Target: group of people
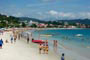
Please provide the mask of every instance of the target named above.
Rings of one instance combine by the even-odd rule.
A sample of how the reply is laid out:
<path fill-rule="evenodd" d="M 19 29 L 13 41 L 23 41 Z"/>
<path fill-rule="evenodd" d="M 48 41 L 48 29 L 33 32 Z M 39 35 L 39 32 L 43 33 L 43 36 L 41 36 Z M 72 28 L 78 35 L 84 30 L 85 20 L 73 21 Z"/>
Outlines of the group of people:
<path fill-rule="evenodd" d="M 10 38 L 12 44 L 14 40 L 14 44 L 15 43 L 17 38 L 17 35 L 13 35 L 15 36 L 11 35 L 11 40 Z"/>
<path fill-rule="evenodd" d="M 41 54 L 43 50 L 43 54 L 48 54 L 49 47 L 48 44 L 48 40 L 46 40 L 45 43 L 39 45 L 39 53 Z M 55 51 L 57 50 L 58 42 L 57 40 L 53 40 L 54 47 Z M 64 53 L 62 53 L 61 60 L 65 60 Z"/>
<path fill-rule="evenodd" d="M 11 36 L 10 41 L 11 39 L 11 43 L 13 43 L 13 41 L 16 42 L 17 36 L 13 36 L 15 37 Z M 0 50 L 2 48 L 3 44 L 4 44 L 2 39 L 0 39 Z M 6 38 L 5 43 L 9 43 L 9 42 Z"/>
<path fill-rule="evenodd" d="M 41 55 L 42 50 L 45 54 L 48 54 L 48 48 L 49 50 L 48 41 L 47 39 L 44 43 L 39 45 L 39 52 Z M 53 47 L 55 52 L 57 52 L 58 41 L 57 40 L 53 40 Z"/>
<path fill-rule="evenodd" d="M 43 50 L 43 54 L 48 54 L 49 47 L 48 44 L 48 40 L 46 40 L 45 43 L 39 45 L 39 53 L 41 54 Z"/>
<path fill-rule="evenodd" d="M 48 44 L 48 40 L 44 41 L 44 43 L 40 44 L 39 45 L 39 54 L 48 54 L 49 48 Z M 57 51 L 58 45 L 58 41 L 57 40 L 53 40 L 53 46 L 55 53 Z M 62 53 L 61 58 L 61 60 L 65 60 L 64 53 Z M 27 36 L 27 43 L 29 43 L 30 39 L 28 33 Z M 32 40 L 34 40 L 33 37 Z M 20 39 L 20 34 L 19 37 Z"/>

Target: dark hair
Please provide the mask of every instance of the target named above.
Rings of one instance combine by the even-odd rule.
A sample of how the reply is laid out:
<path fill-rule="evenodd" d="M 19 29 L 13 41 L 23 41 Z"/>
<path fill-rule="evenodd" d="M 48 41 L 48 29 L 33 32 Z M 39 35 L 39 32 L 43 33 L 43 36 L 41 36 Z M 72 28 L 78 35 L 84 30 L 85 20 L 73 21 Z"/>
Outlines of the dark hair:
<path fill-rule="evenodd" d="M 62 53 L 62 56 L 64 56 L 64 53 Z"/>
<path fill-rule="evenodd" d="M 45 45 L 48 46 L 48 45 L 49 44 Z"/>
<path fill-rule="evenodd" d="M 31 39 L 34 40 L 34 38 Z"/>

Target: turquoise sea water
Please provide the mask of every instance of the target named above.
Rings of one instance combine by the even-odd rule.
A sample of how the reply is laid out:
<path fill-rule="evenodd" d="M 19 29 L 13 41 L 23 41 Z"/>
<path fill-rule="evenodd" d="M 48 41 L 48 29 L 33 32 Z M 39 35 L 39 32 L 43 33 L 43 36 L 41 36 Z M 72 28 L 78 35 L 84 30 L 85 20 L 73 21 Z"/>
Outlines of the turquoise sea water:
<path fill-rule="evenodd" d="M 77 46 L 81 47 L 83 45 L 85 46 L 83 47 L 90 46 L 90 29 L 60 29 L 62 30 L 58 29 L 60 30 L 44 30 L 34 31 L 33 35 L 37 40 L 39 36 L 39 35 L 48 34 L 49 35 L 53 35 L 49 37 L 45 36 L 40 36 L 40 39 L 47 40 L 45 39 L 52 40 L 57 40 L 63 42 L 65 43 L 63 44 L 70 44 L 68 43 L 73 44 L 75 44 Z M 84 36 L 79 37 L 75 36 L 78 34 L 82 34 Z M 76 44 L 76 43 L 77 43 L 78 44 Z"/>
<path fill-rule="evenodd" d="M 67 50 L 71 50 L 71 51 L 80 55 L 80 56 L 84 56 L 86 58 L 90 59 L 90 29 L 59 29 L 55 30 L 51 29 L 53 30 L 37 30 L 33 32 L 33 38 L 36 39 L 48 40 L 52 43 L 49 43 L 52 47 L 53 45 L 52 46 L 53 40 L 58 40 L 59 46 L 61 45 L 62 47 L 62 45 L 68 48 Z M 78 34 L 82 34 L 84 36 L 79 37 L 75 36 Z M 42 35 L 44 34 L 53 35 L 51 36 L 39 36 Z M 60 46 L 58 50 L 62 50 L 60 48 Z"/>

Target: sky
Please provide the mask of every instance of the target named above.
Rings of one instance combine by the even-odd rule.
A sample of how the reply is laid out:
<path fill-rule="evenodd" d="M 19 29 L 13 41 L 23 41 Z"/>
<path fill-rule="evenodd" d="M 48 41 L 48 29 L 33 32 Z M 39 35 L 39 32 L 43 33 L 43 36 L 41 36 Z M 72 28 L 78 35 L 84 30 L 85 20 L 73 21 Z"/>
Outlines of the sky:
<path fill-rule="evenodd" d="M 90 19 L 90 0 L 0 0 L 0 12 L 1 14 L 5 14 L 9 16 L 11 15 L 17 17 L 26 17 L 35 18 L 43 20 L 51 20 L 60 19 L 58 20 L 63 19 L 83 19 L 87 18 Z"/>

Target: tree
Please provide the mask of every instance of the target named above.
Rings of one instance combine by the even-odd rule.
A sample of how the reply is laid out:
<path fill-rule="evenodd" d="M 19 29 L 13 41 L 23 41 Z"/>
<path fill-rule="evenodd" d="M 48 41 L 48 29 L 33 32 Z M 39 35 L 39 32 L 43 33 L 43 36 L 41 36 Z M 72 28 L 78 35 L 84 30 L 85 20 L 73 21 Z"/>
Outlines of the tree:
<path fill-rule="evenodd" d="M 33 24 L 30 26 L 36 28 L 38 26 L 35 24 Z"/>
<path fill-rule="evenodd" d="M 26 27 L 26 25 L 23 21 L 22 23 L 22 27 Z"/>

